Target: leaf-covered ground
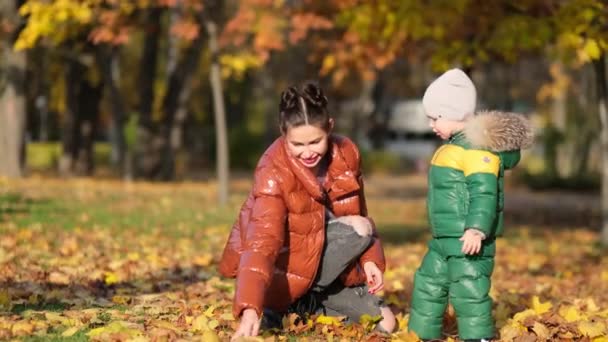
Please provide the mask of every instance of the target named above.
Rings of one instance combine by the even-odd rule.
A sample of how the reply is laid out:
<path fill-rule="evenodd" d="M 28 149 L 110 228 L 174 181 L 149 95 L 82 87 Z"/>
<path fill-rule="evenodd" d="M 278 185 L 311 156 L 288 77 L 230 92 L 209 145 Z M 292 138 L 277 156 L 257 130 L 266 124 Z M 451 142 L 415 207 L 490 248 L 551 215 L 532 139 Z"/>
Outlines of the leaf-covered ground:
<path fill-rule="evenodd" d="M 246 181 L 233 182 L 234 194 L 228 207 L 220 209 L 215 203 L 215 185 L 201 183 L 153 184 L 95 180 L 58 180 L 34 178 L 22 181 L 0 181 L 0 339 L 34 341 L 130 340 L 135 341 L 195 340 L 200 341 L 228 340 L 237 323 L 230 315 L 234 281 L 218 277 L 215 268 L 231 224 L 250 184 Z M 549 225 L 525 224 L 525 215 L 537 215 L 533 210 L 528 214 L 512 213 L 522 221 L 509 223 L 506 237 L 500 240 L 492 291 L 500 341 L 530 341 L 559 340 L 608 341 L 608 254 L 599 249 L 597 231 L 560 222 Z M 351 341 L 416 341 L 415 337 L 406 331 L 413 274 L 425 252 L 425 242 L 428 238 L 424 207 L 424 177 L 398 178 L 376 177 L 369 180 L 367 186 L 370 213 L 378 223 L 385 245 L 389 267 L 384 296 L 398 316 L 401 329 L 390 337 L 373 333 L 373 321 L 350 327 L 324 317 L 313 317 L 317 324 L 295 322 L 295 317 L 285 317 L 283 332 L 264 334 L 259 340 L 276 341 L 316 340 Z M 454 314 L 450 309 L 445 317 L 446 340 L 458 341 Z M 549 199 L 560 203 L 558 193 Z"/>

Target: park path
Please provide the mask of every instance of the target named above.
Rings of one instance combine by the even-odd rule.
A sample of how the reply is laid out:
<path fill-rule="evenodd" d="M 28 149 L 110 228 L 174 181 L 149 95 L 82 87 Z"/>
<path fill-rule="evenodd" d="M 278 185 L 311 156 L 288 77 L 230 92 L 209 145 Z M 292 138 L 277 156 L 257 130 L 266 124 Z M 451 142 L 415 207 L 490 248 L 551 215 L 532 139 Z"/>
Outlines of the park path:
<path fill-rule="evenodd" d="M 563 226 L 576 226 L 599 227 L 601 213 L 599 193 L 578 193 L 567 191 L 532 191 L 520 185 L 518 186 L 508 186 L 505 201 L 505 212 L 507 221 L 522 223 Z M 391 199 L 407 201 L 425 201 L 427 189 L 426 175 L 408 175 L 404 176 L 382 175 L 372 175 L 366 177 L 366 183 L 365 190 L 369 201 L 376 199 Z"/>

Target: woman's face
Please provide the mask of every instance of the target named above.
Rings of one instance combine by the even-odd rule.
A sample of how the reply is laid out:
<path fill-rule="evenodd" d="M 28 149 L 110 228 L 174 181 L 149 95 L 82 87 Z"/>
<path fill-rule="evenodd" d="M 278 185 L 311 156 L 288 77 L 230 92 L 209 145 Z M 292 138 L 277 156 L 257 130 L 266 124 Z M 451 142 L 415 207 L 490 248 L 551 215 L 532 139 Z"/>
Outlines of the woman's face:
<path fill-rule="evenodd" d="M 285 136 L 288 153 L 295 158 L 306 167 L 314 170 L 319 164 L 324 155 L 327 153 L 329 132 L 315 125 L 308 124 L 294 127 L 288 127 Z M 333 126 L 333 122 L 331 122 L 331 126 Z"/>

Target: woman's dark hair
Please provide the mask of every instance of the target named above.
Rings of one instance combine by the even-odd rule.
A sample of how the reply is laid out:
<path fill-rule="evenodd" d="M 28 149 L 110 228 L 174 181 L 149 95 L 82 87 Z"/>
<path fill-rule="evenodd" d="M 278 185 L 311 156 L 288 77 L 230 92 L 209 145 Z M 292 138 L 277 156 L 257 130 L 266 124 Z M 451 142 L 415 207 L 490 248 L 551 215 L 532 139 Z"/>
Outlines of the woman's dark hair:
<path fill-rule="evenodd" d="M 330 118 L 327 109 L 327 105 L 328 101 L 321 88 L 314 83 L 308 82 L 298 87 L 292 85 L 282 92 L 279 107 L 279 124 L 281 132 L 285 134 L 288 128 L 304 125 L 314 125 L 319 127 L 326 131 L 330 130 Z"/>

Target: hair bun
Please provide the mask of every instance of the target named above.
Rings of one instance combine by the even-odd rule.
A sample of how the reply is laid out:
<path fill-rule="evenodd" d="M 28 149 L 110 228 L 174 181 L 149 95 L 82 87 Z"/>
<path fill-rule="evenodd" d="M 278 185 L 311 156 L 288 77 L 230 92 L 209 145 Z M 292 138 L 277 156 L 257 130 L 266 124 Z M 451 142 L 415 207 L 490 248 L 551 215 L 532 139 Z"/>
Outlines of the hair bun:
<path fill-rule="evenodd" d="M 282 112 L 296 108 L 298 104 L 298 92 L 296 88 L 292 86 L 291 86 L 281 93 L 281 98 L 280 102 L 279 107 L 280 112 Z"/>
<path fill-rule="evenodd" d="M 308 83 L 304 85 L 303 93 L 303 97 L 312 105 L 316 107 L 322 108 L 327 106 L 328 100 L 323 91 L 320 87 L 313 83 Z"/>

